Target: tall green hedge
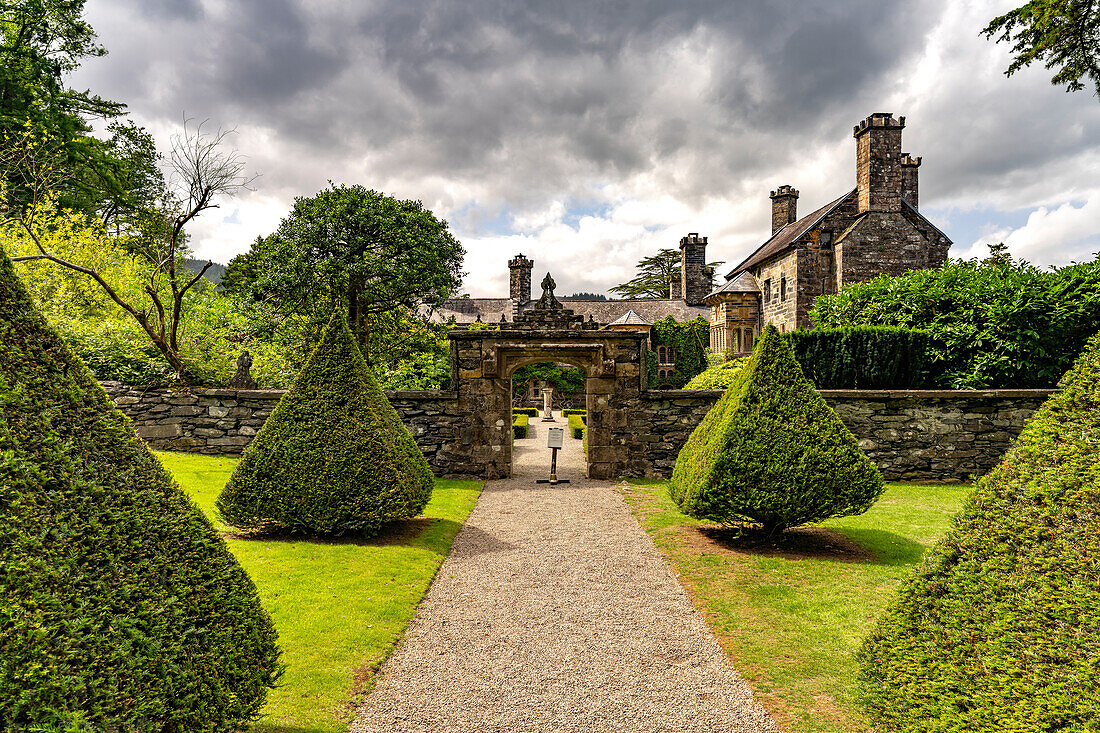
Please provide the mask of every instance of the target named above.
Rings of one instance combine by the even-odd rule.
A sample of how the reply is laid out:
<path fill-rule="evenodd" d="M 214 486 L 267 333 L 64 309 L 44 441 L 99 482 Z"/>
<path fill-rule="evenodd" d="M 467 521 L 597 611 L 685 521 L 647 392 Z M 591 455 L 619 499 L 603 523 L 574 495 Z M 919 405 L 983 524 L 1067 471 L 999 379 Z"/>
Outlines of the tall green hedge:
<path fill-rule="evenodd" d="M 337 310 L 332 317 L 310 359 L 249 446 L 216 502 L 223 519 L 233 526 L 258 530 L 279 529 L 309 534 L 340 535 L 349 532 L 365 535 L 377 533 L 383 522 L 418 515 L 430 498 L 434 480 L 425 458 L 377 384 L 352 337 L 343 314 Z"/>
<path fill-rule="evenodd" d="M 918 389 L 935 387 L 939 379 L 941 366 L 932 359 L 937 342 L 929 332 L 898 327 L 874 326 L 860 326 L 845 328 L 819 329 L 793 331 L 783 335 L 807 377 L 820 389 Z"/>
<path fill-rule="evenodd" d="M 731 386 L 691 434 L 677 457 L 669 494 L 687 515 L 722 523 L 757 522 L 769 533 L 834 516 L 845 516 L 865 512 L 883 492 L 883 480 L 877 468 L 860 449 L 856 440 L 803 374 L 787 344 L 770 324 Z"/>
<path fill-rule="evenodd" d="M 210 523 L 178 487 L 92 377 L 40 315 L 16 277 L 9 259 L 0 251 L 0 731 L 38 730 L 173 731 L 235 731 L 257 715 L 281 670 L 275 632 L 252 583 Z"/>
<path fill-rule="evenodd" d="M 1100 512 L 1100 337 L 1093 338 L 1054 396 L 1034 415 L 1001 463 L 978 483 L 949 533 L 935 546 L 913 578 L 907 581 L 864 645 L 861 684 L 864 706 L 881 732 L 1095 731 L 1100 720 Z"/>

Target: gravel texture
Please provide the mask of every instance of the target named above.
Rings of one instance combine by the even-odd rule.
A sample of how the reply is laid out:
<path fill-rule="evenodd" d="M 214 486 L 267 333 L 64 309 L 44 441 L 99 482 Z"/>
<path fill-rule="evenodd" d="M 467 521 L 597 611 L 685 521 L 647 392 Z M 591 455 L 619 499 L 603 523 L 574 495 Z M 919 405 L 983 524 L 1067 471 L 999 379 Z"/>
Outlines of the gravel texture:
<path fill-rule="evenodd" d="M 530 437 L 515 444 L 513 478 L 488 483 L 409 628 L 405 640 L 384 667 L 380 679 L 359 710 L 351 732 L 444 731 L 777 731 L 718 645 L 647 535 L 642 531 L 611 483 L 584 479 L 585 462 L 579 442 L 566 435 L 557 475 L 573 482 L 552 487 L 533 481 L 547 474 L 546 424 L 535 418 Z"/>

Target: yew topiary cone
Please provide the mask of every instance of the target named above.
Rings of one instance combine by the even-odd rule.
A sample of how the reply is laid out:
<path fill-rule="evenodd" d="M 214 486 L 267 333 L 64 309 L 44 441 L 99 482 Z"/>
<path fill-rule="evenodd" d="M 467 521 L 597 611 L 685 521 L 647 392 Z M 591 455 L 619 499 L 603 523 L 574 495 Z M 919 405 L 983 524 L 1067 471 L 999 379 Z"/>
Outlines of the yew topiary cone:
<path fill-rule="evenodd" d="M 948 534 L 933 548 L 913 578 L 906 582 L 863 646 L 860 684 L 864 706 L 879 731 L 999 732 L 1004 731 L 1095 731 L 1100 720 L 1100 501 L 1100 335 L 1092 339 L 1055 394 L 1037 411 L 999 465 L 979 481 Z"/>
<path fill-rule="evenodd" d="M 435 481 L 426 460 L 374 378 L 339 311 L 331 319 L 308 362 L 247 449 L 216 503 L 224 521 L 240 528 L 264 530 L 280 529 L 300 533 L 336 536 L 349 532 L 365 536 L 376 534 L 384 522 L 418 515 L 428 502 Z"/>
<path fill-rule="evenodd" d="M 281 669 L 275 631 L 252 583 L 205 516 L 184 495 L 80 361 L 74 357 L 36 309 L 16 276 L 10 260 L 0 251 L 0 730 L 236 731 L 258 714 Z"/>
<path fill-rule="evenodd" d="M 881 474 L 859 447 L 855 438 L 803 374 L 788 345 L 769 324 L 750 358 L 722 397 L 698 425 L 678 455 L 670 488 L 671 496 L 684 512 L 694 517 L 722 523 L 757 522 L 769 533 L 831 517 L 858 514 L 869 508 L 884 490 Z"/>

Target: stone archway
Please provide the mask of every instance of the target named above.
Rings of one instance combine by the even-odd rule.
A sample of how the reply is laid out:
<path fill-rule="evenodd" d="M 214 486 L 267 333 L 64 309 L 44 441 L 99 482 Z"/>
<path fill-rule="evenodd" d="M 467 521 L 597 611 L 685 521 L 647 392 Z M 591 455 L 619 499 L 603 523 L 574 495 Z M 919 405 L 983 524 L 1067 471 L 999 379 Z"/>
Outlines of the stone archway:
<path fill-rule="evenodd" d="M 587 397 L 588 475 L 593 478 L 608 479 L 626 473 L 629 457 L 625 433 L 629 430 L 628 415 L 637 405 L 644 382 L 644 342 L 647 337 L 644 333 L 604 330 L 565 309 L 552 296 L 552 280 L 549 289 L 544 285 L 544 298 L 510 323 L 501 323 L 499 328 L 455 330 L 450 333 L 455 367 L 453 376 L 459 412 L 469 420 L 462 438 L 464 445 L 456 446 L 486 478 L 505 478 L 511 473 L 511 374 L 522 365 L 539 361 L 570 363 L 585 370 Z"/>

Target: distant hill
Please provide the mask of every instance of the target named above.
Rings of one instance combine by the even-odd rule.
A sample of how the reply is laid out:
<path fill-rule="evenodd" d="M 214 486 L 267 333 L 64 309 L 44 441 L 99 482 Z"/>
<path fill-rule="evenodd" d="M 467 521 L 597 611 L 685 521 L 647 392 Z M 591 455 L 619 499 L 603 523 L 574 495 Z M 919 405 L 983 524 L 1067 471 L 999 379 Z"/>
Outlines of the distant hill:
<path fill-rule="evenodd" d="M 215 262 L 204 272 L 204 277 L 216 286 L 219 285 L 226 268 L 224 265 Z M 200 272 L 208 260 L 203 260 L 188 258 L 183 260 L 184 267 L 196 273 Z"/>
<path fill-rule="evenodd" d="M 575 293 L 575 294 L 563 296 L 558 296 L 558 300 L 563 301 L 587 300 L 594 301 L 605 301 L 609 299 L 605 296 L 592 293 Z"/>

